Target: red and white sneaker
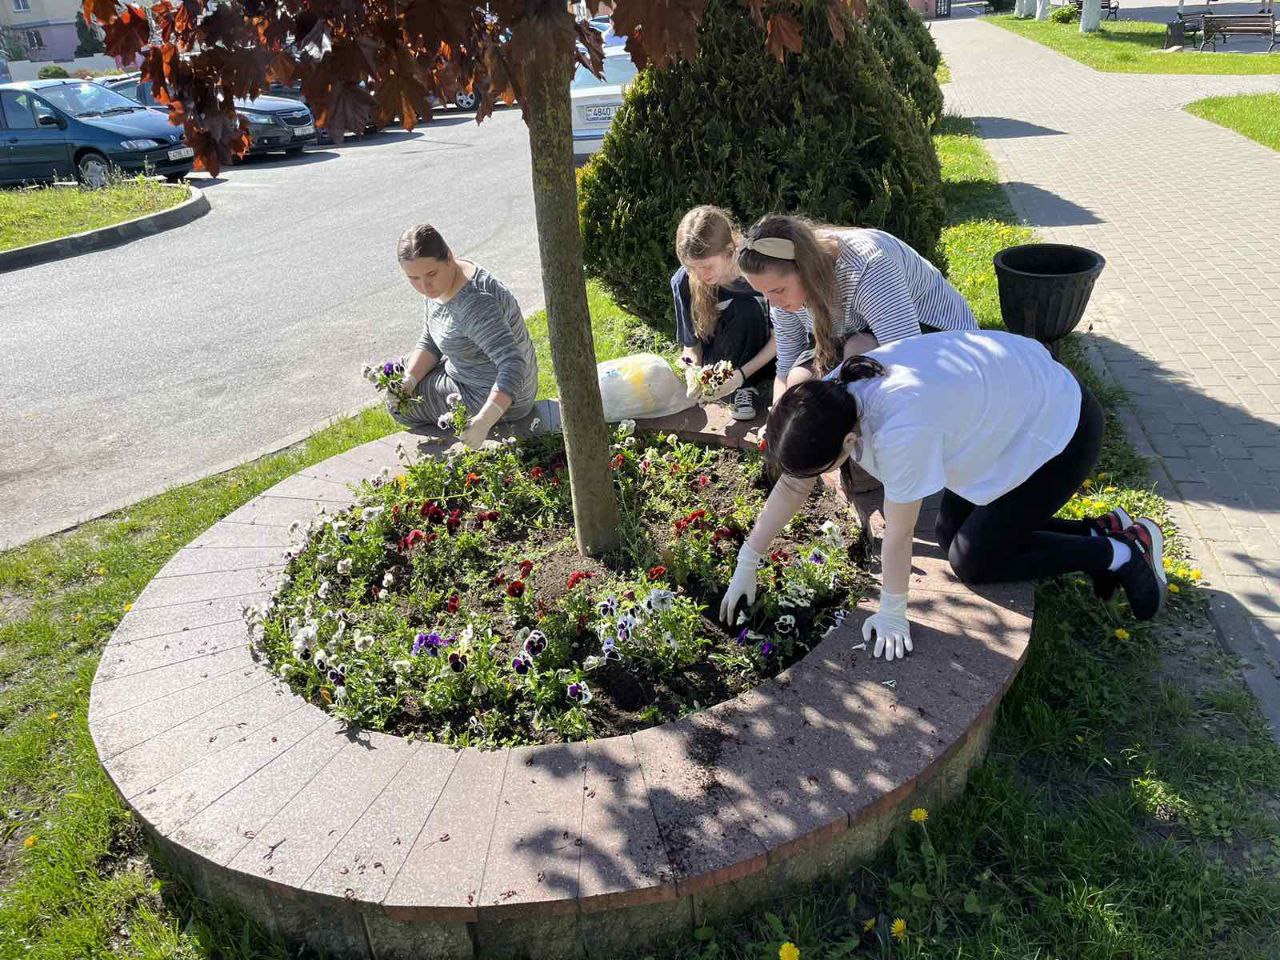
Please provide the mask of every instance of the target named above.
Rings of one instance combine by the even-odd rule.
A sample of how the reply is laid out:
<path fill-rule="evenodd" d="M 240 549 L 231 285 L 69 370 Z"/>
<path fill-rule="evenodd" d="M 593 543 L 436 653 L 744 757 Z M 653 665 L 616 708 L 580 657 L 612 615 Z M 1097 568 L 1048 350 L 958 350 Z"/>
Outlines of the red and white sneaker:
<path fill-rule="evenodd" d="M 1103 537 L 1123 538 L 1124 531 L 1133 525 L 1133 521 L 1124 509 L 1118 507 L 1103 516 L 1087 519 L 1086 522 Z M 1120 584 L 1116 573 L 1105 570 L 1091 574 L 1095 596 L 1104 601 L 1109 601 Z"/>
<path fill-rule="evenodd" d="M 1133 614 L 1137 620 L 1151 620 L 1159 612 L 1167 595 L 1167 578 L 1163 565 L 1163 535 L 1157 523 L 1149 518 L 1141 518 L 1123 532 L 1122 538 L 1131 548 L 1132 556 L 1115 574 L 1128 599 Z"/>

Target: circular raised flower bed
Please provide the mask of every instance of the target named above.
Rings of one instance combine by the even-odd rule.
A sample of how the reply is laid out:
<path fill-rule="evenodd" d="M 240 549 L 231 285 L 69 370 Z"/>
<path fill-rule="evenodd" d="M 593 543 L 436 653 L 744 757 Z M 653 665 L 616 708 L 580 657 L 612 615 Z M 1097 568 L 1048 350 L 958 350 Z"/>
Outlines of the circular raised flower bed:
<path fill-rule="evenodd" d="M 296 692 L 353 725 L 461 746 L 498 746 L 574 741 L 633 732 L 737 696 L 804 656 L 867 582 L 849 559 L 841 502 L 825 487 L 772 547 L 757 603 L 726 627 L 715 618 L 741 544 L 769 489 L 763 458 L 754 452 L 684 443 L 673 434 L 637 437 L 628 423 L 615 433 L 610 467 L 621 510 L 622 546 L 614 556 L 588 561 L 575 548 L 563 447 L 557 435 L 506 443 L 487 451 L 413 460 L 406 454 L 403 473 L 363 483 L 351 507 L 313 519 L 272 597 L 251 609 L 267 659 Z"/>

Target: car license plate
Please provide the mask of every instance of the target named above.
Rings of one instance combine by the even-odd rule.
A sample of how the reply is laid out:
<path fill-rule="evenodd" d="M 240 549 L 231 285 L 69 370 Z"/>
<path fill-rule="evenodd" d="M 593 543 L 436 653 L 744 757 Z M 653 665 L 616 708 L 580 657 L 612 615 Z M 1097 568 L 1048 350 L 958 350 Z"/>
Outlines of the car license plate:
<path fill-rule="evenodd" d="M 586 106 L 586 117 L 587 121 L 611 121 L 618 110 L 618 105 L 603 105 L 599 106 Z"/>
<path fill-rule="evenodd" d="M 315 133 L 315 126 L 310 124 L 294 127 L 292 130 L 294 137 L 308 136 Z"/>
<path fill-rule="evenodd" d="M 188 146 L 169 150 L 167 155 L 169 160 L 173 161 L 191 158 L 194 154 L 194 149 Z"/>

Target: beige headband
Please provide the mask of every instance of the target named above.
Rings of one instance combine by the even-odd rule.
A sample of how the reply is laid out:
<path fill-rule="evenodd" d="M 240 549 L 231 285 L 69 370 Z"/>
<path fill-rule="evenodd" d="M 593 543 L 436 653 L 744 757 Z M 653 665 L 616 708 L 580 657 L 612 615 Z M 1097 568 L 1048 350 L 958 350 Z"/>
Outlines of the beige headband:
<path fill-rule="evenodd" d="M 753 239 L 748 237 L 743 242 L 743 249 L 752 250 L 770 258 L 793 261 L 796 259 L 794 242 L 788 239 L 777 237 L 765 237 Z"/>

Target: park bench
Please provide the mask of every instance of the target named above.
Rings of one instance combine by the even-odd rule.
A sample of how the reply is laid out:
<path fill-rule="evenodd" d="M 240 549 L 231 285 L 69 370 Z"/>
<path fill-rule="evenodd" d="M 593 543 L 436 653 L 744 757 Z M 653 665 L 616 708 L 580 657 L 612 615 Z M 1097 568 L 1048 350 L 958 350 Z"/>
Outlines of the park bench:
<path fill-rule="evenodd" d="M 1102 19 L 1117 19 L 1120 6 L 1119 0 L 1100 0 Z M 1081 9 L 1082 14 L 1084 0 L 1072 0 L 1073 5 Z"/>
<path fill-rule="evenodd" d="M 1201 52 L 1208 43 L 1216 52 L 1216 44 L 1219 37 L 1224 39 L 1229 36 L 1257 36 L 1266 37 L 1269 41 L 1268 54 L 1277 46 L 1276 23 L 1274 12 L 1253 14 L 1234 15 L 1221 15 L 1207 14 L 1203 15 L 1203 31 L 1199 48 Z"/>

